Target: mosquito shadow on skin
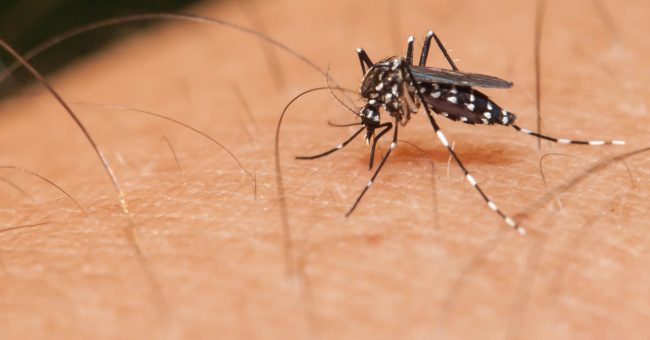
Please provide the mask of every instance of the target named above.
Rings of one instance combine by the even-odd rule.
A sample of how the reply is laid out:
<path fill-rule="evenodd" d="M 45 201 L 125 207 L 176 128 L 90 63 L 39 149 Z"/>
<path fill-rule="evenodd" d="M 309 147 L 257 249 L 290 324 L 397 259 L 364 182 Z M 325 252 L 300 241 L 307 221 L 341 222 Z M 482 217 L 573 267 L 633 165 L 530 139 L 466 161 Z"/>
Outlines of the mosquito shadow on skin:
<path fill-rule="evenodd" d="M 466 165 L 489 165 L 502 166 L 519 163 L 520 159 L 516 153 L 510 152 L 504 144 L 500 143 L 484 144 L 479 146 L 473 145 L 464 145 L 456 150 Z M 404 163 L 416 160 L 422 160 L 424 157 L 421 152 L 399 142 L 390 163 Z M 433 146 L 422 148 L 428 157 L 437 164 L 442 164 L 446 165 L 449 157 L 449 153 L 445 148 L 433 145 Z M 355 157 L 357 162 L 363 166 L 368 167 L 369 150 Z M 385 152 L 387 146 L 377 147 L 376 160 Z M 426 144 L 426 141 L 416 140 L 417 144 L 421 146 Z"/>

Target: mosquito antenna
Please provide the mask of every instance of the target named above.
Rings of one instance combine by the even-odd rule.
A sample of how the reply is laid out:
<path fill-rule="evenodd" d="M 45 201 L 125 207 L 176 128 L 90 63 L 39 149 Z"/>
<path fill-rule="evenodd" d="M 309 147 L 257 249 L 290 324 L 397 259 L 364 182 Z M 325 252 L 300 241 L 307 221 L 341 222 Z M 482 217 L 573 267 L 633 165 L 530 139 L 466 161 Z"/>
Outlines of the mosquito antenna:
<path fill-rule="evenodd" d="M 330 84 L 330 78 L 329 73 L 330 69 L 330 65 L 329 64 L 326 70 L 326 75 L 325 75 L 327 86 L 330 92 L 338 102 L 348 110 L 357 116 L 359 116 L 358 109 L 355 109 L 351 108 L 339 98 L 333 90 L 333 88 Z M 339 88 L 341 87 L 337 87 L 335 88 L 341 90 L 346 91 L 353 92 L 355 91 Z"/>

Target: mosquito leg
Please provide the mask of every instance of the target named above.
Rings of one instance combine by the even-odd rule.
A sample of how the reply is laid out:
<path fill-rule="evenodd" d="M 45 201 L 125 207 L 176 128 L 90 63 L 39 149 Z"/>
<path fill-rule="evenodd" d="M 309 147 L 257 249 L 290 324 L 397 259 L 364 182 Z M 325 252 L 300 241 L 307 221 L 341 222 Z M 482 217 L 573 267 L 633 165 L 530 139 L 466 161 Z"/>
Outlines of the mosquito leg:
<path fill-rule="evenodd" d="M 413 64 L 413 48 L 414 38 L 411 34 L 411 36 L 409 36 L 407 42 L 407 46 L 406 59 L 408 64 L 411 65 Z"/>
<path fill-rule="evenodd" d="M 374 158 L 376 147 L 378 140 L 392 128 L 392 123 L 388 122 L 379 125 L 378 128 L 382 127 L 386 127 L 381 131 L 377 134 L 377 135 L 373 140 L 373 141 L 370 154 L 369 165 L 369 170 L 371 170 L 373 166 L 374 162 Z"/>
<path fill-rule="evenodd" d="M 429 31 L 426 36 L 424 40 L 420 58 L 419 65 L 419 66 L 423 67 L 426 66 L 426 62 L 428 57 L 431 41 L 432 35 L 433 37 L 433 32 Z"/>
<path fill-rule="evenodd" d="M 355 209 L 365 194 L 372 185 L 378 174 L 384 165 L 387 159 L 391 153 L 393 149 L 397 146 L 398 128 L 398 122 L 396 119 L 393 137 L 392 141 L 388 150 L 383 157 L 377 168 L 372 176 L 358 197 L 353 205 L 346 214 L 347 218 Z"/>
<path fill-rule="evenodd" d="M 362 70 L 363 75 L 365 76 L 366 72 L 366 66 L 369 68 L 373 66 L 373 63 L 368 56 L 366 52 L 361 48 L 357 48 L 357 52 Z"/>
<path fill-rule="evenodd" d="M 442 52 L 444 56 L 452 68 L 452 69 L 457 71 L 459 67 L 457 67 L 439 38 L 433 31 L 429 31 L 425 39 L 423 47 L 419 66 L 425 66 L 430 46 L 431 38 L 434 38 L 439 48 Z"/>
<path fill-rule="evenodd" d="M 475 179 L 466 168 L 453 149 L 452 149 L 430 110 L 428 105 L 424 99 L 423 95 L 419 90 L 415 92 L 419 95 L 428 118 L 440 142 L 445 146 L 452 157 L 461 169 L 466 179 L 478 192 L 491 210 L 498 214 L 505 222 L 509 226 L 516 230 L 519 234 L 524 235 L 526 234 L 526 230 L 515 222 L 512 218 L 501 211 L 498 207 L 484 192 L 480 187 Z M 405 65 L 406 72 L 411 79 L 415 79 L 409 67 Z"/>
<path fill-rule="evenodd" d="M 338 145 L 334 148 L 319 154 L 311 156 L 296 156 L 295 159 L 304 160 L 308 160 L 320 158 L 328 155 L 336 151 L 341 149 L 347 145 L 362 132 L 365 128 L 366 127 L 361 127 L 363 128 L 358 129 L 354 134 L 342 143 Z"/>
<path fill-rule="evenodd" d="M 524 128 L 522 128 L 514 124 L 510 125 L 517 131 L 529 135 L 543 139 L 560 144 L 571 144 L 590 145 L 594 146 L 607 145 L 625 145 L 625 141 L 621 140 L 574 140 L 562 138 L 558 138 L 540 134 Z"/>

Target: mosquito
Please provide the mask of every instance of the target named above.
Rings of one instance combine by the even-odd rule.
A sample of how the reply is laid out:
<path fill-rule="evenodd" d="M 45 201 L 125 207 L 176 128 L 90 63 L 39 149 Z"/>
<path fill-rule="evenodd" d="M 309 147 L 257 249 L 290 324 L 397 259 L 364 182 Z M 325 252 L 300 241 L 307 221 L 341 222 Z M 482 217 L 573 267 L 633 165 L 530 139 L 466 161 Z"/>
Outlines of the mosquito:
<path fill-rule="evenodd" d="M 495 77 L 481 74 L 460 72 L 437 35 L 430 30 L 425 37 L 418 65 L 413 65 L 413 36 L 409 36 L 407 43 L 406 57 L 388 57 L 374 64 L 362 48 L 357 49 L 363 76 L 359 94 L 367 103 L 358 111 L 359 122 L 349 126 L 361 126 L 353 135 L 332 149 L 313 156 L 299 156 L 295 159 L 308 160 L 324 157 L 345 147 L 365 130 L 365 141 L 370 147 L 369 171 L 373 168 L 375 150 L 378 140 L 393 129 L 392 142 L 369 180 L 346 215 L 350 215 L 373 184 L 392 151 L 397 147 L 399 125 L 405 126 L 413 114 L 417 113 L 422 105 L 438 138 L 461 169 L 466 179 L 477 191 L 490 209 L 496 213 L 511 227 L 523 236 L 527 231 L 500 209 L 481 188 L 451 147 L 436 121 L 432 112 L 452 120 L 468 124 L 497 125 L 509 126 L 522 133 L 561 144 L 578 144 L 595 146 L 606 145 L 625 145 L 623 140 L 576 140 L 543 135 L 515 125 L 516 115 L 504 109 L 474 87 L 504 89 L 511 88 L 514 83 Z M 452 69 L 445 69 L 426 66 L 432 37 Z M 392 121 L 381 122 L 380 114 L 382 110 L 388 113 Z"/>

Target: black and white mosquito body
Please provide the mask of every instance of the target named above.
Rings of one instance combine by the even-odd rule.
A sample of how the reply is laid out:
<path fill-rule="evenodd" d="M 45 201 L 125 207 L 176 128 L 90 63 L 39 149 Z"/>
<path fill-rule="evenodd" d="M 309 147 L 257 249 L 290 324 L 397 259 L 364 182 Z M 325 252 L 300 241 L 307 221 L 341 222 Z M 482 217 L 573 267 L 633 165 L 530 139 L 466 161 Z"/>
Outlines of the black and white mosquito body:
<path fill-rule="evenodd" d="M 388 57 L 374 64 L 363 49 L 358 49 L 357 52 L 364 77 L 360 89 L 360 94 L 367 103 L 357 113 L 361 121 L 357 125 L 361 126 L 352 136 L 332 149 L 317 155 L 296 157 L 298 159 L 316 159 L 330 154 L 344 147 L 365 130 L 365 139 L 370 148 L 369 170 L 373 168 L 374 154 L 378 140 L 393 129 L 392 142 L 366 185 L 346 215 L 349 216 L 355 209 L 376 178 L 398 141 L 398 126 L 407 124 L 413 114 L 417 113 L 422 105 L 438 138 L 461 169 L 466 179 L 478 192 L 491 210 L 495 212 L 511 227 L 523 235 L 526 231 L 510 217 L 501 211 L 495 203 L 487 196 L 450 146 L 434 117 L 433 112 L 449 119 L 469 124 L 494 125 L 510 126 L 519 132 L 561 144 L 604 145 L 608 144 L 623 145 L 624 141 L 591 140 L 587 141 L 558 138 L 542 135 L 515 125 L 516 115 L 504 109 L 475 88 L 510 88 L 513 83 L 491 76 L 459 71 L 440 40 L 433 32 L 429 31 L 424 41 L 418 66 L 413 64 L 413 37 L 408 37 L 406 57 Z M 426 62 L 433 37 L 450 65 L 452 70 L 431 67 L 427 67 Z M 381 111 L 387 112 L 392 121 L 381 122 Z"/>

